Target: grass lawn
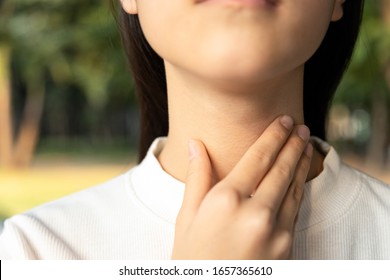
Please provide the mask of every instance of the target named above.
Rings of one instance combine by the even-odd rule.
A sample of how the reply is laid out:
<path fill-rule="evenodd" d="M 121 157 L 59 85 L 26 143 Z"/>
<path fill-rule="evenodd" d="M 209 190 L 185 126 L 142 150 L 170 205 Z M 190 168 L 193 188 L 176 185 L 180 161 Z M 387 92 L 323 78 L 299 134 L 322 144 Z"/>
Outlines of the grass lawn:
<path fill-rule="evenodd" d="M 80 140 L 70 141 L 46 140 L 45 144 L 38 147 L 36 155 L 30 168 L 23 170 L 8 170 L 0 169 L 0 220 L 18 213 L 20 213 L 46 202 L 48 202 L 74 192 L 99 184 L 128 170 L 135 162 L 135 149 L 130 145 L 124 141 L 111 142 L 107 144 L 103 143 L 89 143 Z"/>
<path fill-rule="evenodd" d="M 56 166 L 41 166 L 19 171 L 16 170 L 12 171 L 0 170 L 0 219 L 25 211 L 33 207 L 74 192 L 96 185 L 127 171 L 130 166 L 122 165 L 92 165 L 88 166 L 80 165 L 58 165 Z"/>

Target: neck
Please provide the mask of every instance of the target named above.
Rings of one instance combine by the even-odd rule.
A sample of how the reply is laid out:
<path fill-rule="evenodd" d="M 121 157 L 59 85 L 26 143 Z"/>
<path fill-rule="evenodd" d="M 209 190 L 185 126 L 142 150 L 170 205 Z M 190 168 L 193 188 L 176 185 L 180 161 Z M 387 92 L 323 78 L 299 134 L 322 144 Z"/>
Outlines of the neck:
<path fill-rule="evenodd" d="M 230 172 L 246 151 L 256 140 L 273 120 L 280 115 L 288 115 L 292 116 L 296 124 L 304 124 L 303 109 L 303 68 L 296 69 L 280 78 L 258 84 L 247 84 L 243 85 L 233 84 L 228 89 L 204 83 L 196 82 L 191 78 L 176 71 L 174 67 L 166 65 L 168 92 L 169 120 L 169 132 L 166 144 L 158 157 L 160 163 L 165 170 L 178 180 L 185 182 L 188 163 L 188 152 L 187 143 L 190 138 L 201 140 L 205 145 L 208 151 L 214 173 L 214 181 L 217 182 L 222 179 Z M 318 159 L 316 164 L 312 163 L 312 169 L 309 174 L 309 178 L 315 177 L 319 171 L 319 164 Z M 228 82 L 222 80 L 221 84 L 225 87 Z M 315 155 L 314 161 L 319 157 Z"/>

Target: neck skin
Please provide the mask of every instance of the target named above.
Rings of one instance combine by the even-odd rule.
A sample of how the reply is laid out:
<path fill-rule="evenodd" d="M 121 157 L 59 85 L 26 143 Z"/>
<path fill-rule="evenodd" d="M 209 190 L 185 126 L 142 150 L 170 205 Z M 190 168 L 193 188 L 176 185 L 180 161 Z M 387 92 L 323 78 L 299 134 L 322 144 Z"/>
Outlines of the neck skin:
<path fill-rule="evenodd" d="M 215 183 L 224 178 L 233 168 L 247 150 L 258 138 L 272 121 L 280 115 L 288 115 L 292 116 L 296 124 L 304 124 L 303 109 L 303 66 L 292 71 L 274 80 L 254 85 L 237 85 L 237 81 L 231 85 L 225 81 L 220 84 L 229 87 L 228 91 L 200 80 L 177 70 L 174 66 L 166 63 L 166 71 L 168 91 L 169 121 L 169 132 L 166 144 L 159 155 L 158 159 L 164 170 L 180 181 L 185 182 L 187 173 L 188 161 L 188 139 L 200 139 L 207 148 L 213 169 Z M 323 157 L 315 150 L 308 177 L 308 181 L 321 173 Z"/>

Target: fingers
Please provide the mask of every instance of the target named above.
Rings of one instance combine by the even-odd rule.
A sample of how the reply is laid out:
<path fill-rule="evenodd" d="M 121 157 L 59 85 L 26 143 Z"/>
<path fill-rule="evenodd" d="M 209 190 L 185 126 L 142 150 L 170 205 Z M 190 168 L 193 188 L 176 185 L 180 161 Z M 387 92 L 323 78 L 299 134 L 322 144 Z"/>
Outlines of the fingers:
<path fill-rule="evenodd" d="M 205 146 L 199 141 L 190 141 L 189 145 L 190 157 L 183 203 L 176 222 L 174 247 L 172 253 L 172 258 L 183 258 L 220 259 L 229 257 L 247 259 L 263 259 L 286 258 L 291 249 L 294 221 L 298 212 L 303 190 L 303 186 L 309 170 L 312 151 L 311 145 L 306 149 L 309 138 L 309 132 L 307 127 L 301 125 L 293 128 L 293 120 L 289 117 L 280 117 L 275 120 L 265 131 L 262 135 L 248 150 L 229 174 L 212 189 L 213 180 L 211 163 Z M 249 197 L 254 191 L 254 197 Z"/>
<path fill-rule="evenodd" d="M 247 197 L 251 195 L 265 175 L 269 171 L 283 146 L 291 133 L 293 126 L 293 121 L 291 117 L 287 116 L 282 116 L 273 121 L 273 122 L 264 132 L 259 138 L 248 150 L 237 164 L 224 180 L 228 185 L 236 189 L 241 193 L 243 197 Z"/>
<path fill-rule="evenodd" d="M 186 217 L 182 220 L 192 221 L 193 216 L 195 215 L 201 203 L 211 187 L 212 181 L 212 172 L 210 160 L 206 149 L 202 142 L 195 140 L 190 140 L 188 144 L 189 146 L 189 165 L 188 167 L 186 184 L 183 202 L 180 212 L 180 216 Z"/>
<path fill-rule="evenodd" d="M 305 182 L 309 171 L 312 157 L 313 153 L 313 146 L 309 143 L 306 147 L 305 151 L 302 156 L 297 166 L 297 171 L 293 180 L 284 199 L 278 214 L 278 218 L 279 224 L 278 226 L 280 230 L 285 231 L 292 232 L 294 227 L 295 221 L 298 214 L 299 209 L 303 194 Z"/>
<path fill-rule="evenodd" d="M 308 143 L 310 135 L 309 129 L 304 124 L 296 127 L 283 148 L 280 152 L 274 164 L 262 181 L 251 201 L 252 201 L 261 207 L 266 207 L 272 211 L 276 215 L 279 211 L 279 209 L 289 187 L 295 175 L 297 166 Z"/>

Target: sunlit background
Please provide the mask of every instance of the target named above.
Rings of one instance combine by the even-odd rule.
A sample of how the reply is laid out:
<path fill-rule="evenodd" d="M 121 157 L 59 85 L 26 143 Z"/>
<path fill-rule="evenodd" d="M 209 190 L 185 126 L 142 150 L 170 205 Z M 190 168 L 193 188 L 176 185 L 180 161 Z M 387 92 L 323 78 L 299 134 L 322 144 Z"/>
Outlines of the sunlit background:
<path fill-rule="evenodd" d="M 136 146 L 138 130 L 137 110 L 130 77 L 122 51 L 115 21 L 112 16 L 107 0 L 0 0 L 0 220 L 45 202 L 102 182 L 123 172 L 135 164 Z M 390 183 L 390 126 L 389 122 L 390 96 L 390 0 L 376 1 L 368 0 L 367 4 L 363 30 L 351 67 L 339 90 L 331 110 L 328 131 L 328 137 L 348 163 L 372 175 Z"/>

